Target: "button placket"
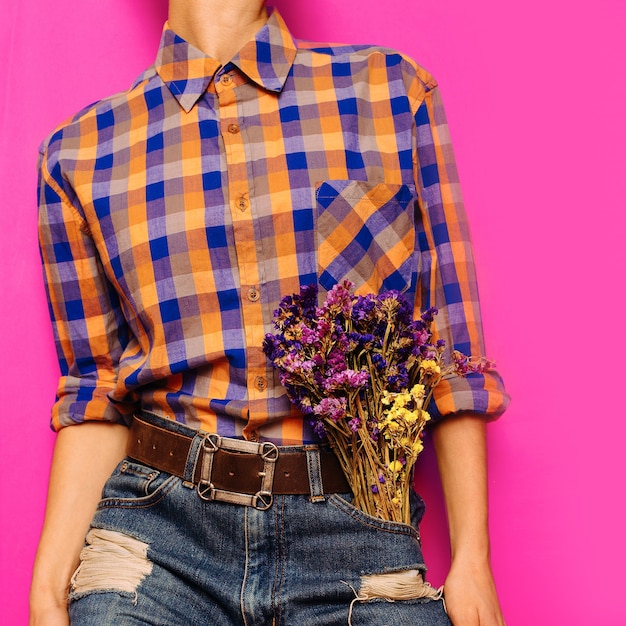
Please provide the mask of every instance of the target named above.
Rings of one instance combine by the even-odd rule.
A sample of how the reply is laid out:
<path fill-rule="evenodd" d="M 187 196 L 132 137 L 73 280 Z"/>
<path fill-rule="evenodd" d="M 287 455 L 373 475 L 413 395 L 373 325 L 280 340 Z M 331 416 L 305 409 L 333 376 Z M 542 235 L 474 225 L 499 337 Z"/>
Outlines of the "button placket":
<path fill-rule="evenodd" d="M 268 395 L 267 364 L 262 348 L 265 329 L 260 286 L 262 273 L 262 260 L 260 247 L 255 235 L 255 214 L 251 196 L 253 189 L 250 179 L 249 153 L 247 149 L 246 108 L 246 87 L 236 88 L 241 79 L 237 74 L 231 82 L 225 73 L 218 82 L 216 89 L 219 100 L 220 129 L 226 157 L 229 206 L 232 222 L 241 293 L 241 311 L 246 344 L 248 345 L 247 376 L 250 407 L 259 406 L 249 416 L 250 432 L 259 432 L 255 427 L 259 413 L 264 414 Z"/>

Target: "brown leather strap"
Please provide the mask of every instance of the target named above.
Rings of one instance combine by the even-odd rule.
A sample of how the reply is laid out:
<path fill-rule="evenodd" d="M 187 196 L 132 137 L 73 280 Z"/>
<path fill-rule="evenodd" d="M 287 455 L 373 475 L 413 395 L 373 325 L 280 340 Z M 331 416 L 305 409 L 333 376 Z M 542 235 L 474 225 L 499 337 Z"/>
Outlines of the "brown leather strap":
<path fill-rule="evenodd" d="M 132 421 L 127 452 L 129 457 L 156 469 L 184 478 L 187 461 L 193 438 L 158 426 L 136 417 Z M 263 472 L 264 460 L 258 455 L 235 452 L 219 449 L 215 453 L 212 470 L 211 481 L 216 489 L 254 495 L 259 489 L 259 472 Z M 301 450 L 293 451 L 279 447 L 280 452 L 275 467 L 272 493 L 279 495 L 310 494 L 306 452 Z M 350 489 L 336 456 L 331 450 L 321 449 L 320 454 L 320 466 L 324 493 L 348 493 Z M 199 481 L 201 462 L 196 463 L 195 483 Z"/>

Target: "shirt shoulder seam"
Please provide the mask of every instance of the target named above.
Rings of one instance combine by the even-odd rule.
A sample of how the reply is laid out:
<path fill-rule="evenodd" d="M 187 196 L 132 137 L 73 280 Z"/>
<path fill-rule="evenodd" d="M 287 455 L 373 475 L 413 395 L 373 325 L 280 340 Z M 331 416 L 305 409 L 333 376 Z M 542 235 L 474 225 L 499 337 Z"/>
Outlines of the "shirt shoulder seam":
<path fill-rule="evenodd" d="M 60 198 L 63 205 L 69 210 L 73 217 L 78 223 L 80 230 L 87 235 L 91 235 L 89 226 L 86 220 L 71 202 L 62 188 L 51 174 L 47 165 L 47 150 L 42 154 L 41 169 L 42 177 L 47 185 L 48 184 Z"/>
<path fill-rule="evenodd" d="M 110 104 L 114 104 L 116 99 L 124 99 L 129 97 L 131 93 L 149 82 L 150 78 L 157 75 L 152 66 L 146 70 L 138 77 L 133 82 L 127 90 L 120 91 L 95 101 L 83 107 L 53 128 L 39 145 L 39 152 L 42 156 L 46 151 L 55 136 L 69 127 L 79 122 L 86 116 L 100 107 Z"/>

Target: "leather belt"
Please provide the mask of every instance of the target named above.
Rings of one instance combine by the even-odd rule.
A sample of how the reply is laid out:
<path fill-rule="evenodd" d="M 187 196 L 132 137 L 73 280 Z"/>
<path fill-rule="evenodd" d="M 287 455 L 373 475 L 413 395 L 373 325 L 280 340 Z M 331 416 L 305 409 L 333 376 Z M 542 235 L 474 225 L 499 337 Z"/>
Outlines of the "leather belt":
<path fill-rule="evenodd" d="M 310 471 L 317 471 L 321 477 L 323 493 L 349 493 L 350 489 L 336 456 L 332 451 L 313 445 L 294 450 L 290 448 L 278 447 L 271 443 L 257 443 L 236 439 L 223 438 L 218 436 L 189 430 L 189 436 L 146 421 L 139 416 L 135 416 L 131 424 L 127 455 L 133 459 L 156 469 L 182 478 L 188 487 L 196 487 L 200 496 L 208 500 L 221 500 L 254 506 L 261 509 L 269 508 L 273 495 L 287 495 L 310 494 Z M 319 466 L 311 461 L 311 456 L 306 450 L 319 450 Z"/>

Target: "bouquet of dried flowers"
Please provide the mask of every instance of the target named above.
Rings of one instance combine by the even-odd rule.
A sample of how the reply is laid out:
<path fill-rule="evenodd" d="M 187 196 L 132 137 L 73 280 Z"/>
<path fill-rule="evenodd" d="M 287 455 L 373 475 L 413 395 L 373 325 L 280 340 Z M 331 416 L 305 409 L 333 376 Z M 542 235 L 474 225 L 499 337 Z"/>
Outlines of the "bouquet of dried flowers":
<path fill-rule="evenodd" d="M 326 438 L 337 455 L 354 495 L 353 504 L 365 512 L 386 520 L 410 523 L 409 496 L 413 466 L 423 448 L 422 435 L 424 427 L 430 418 L 427 407 L 436 385 L 449 370 L 463 375 L 470 371 L 484 371 L 490 364 L 483 360 L 474 361 L 458 352 L 453 352 L 452 364 L 444 367 L 442 359 L 444 343 L 441 339 L 433 344 L 431 326 L 437 311 L 431 308 L 414 320 L 412 308 L 399 292 L 391 291 L 380 294 L 354 295 L 349 281 L 333 286 L 321 308 L 318 304 L 318 294 L 316 285 L 304 287 L 299 294 L 284 297 L 275 313 L 276 334 L 266 334 L 264 351 L 276 369 L 290 399 L 311 421 L 317 434 Z"/>

